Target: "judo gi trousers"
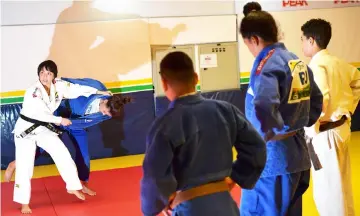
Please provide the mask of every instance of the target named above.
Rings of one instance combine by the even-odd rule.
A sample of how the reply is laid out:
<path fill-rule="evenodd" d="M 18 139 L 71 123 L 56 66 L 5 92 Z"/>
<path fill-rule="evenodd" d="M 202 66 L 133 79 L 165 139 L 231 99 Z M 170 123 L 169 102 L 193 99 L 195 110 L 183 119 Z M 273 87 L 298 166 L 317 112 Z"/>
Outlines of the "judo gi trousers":
<path fill-rule="evenodd" d="M 203 216 L 201 215 L 208 216 L 238 216 L 240 215 L 238 207 L 236 203 L 233 199 L 231 195 L 228 191 L 224 191 L 226 192 L 222 192 L 211 194 L 204 196 L 200 196 L 188 201 L 181 203 L 177 206 L 175 208 L 172 212 L 172 216 Z"/>
<path fill-rule="evenodd" d="M 302 196 L 309 186 L 310 174 L 310 170 L 300 172 L 268 177 L 261 177 L 258 181 L 253 189 L 251 190 L 242 189 L 240 205 L 240 216 L 247 216 L 302 216 Z"/>
<path fill-rule="evenodd" d="M 86 182 L 89 180 L 90 170 L 90 159 L 88 147 L 88 141 L 87 132 L 84 130 L 72 130 L 68 132 L 70 133 L 69 134 L 76 151 L 75 159 L 75 163 L 78 171 L 79 179 L 82 181 Z"/>
<path fill-rule="evenodd" d="M 90 159 L 88 147 L 88 139 L 87 134 L 85 130 L 70 130 L 72 131 L 68 131 L 69 136 L 74 147 L 76 152 L 75 155 L 75 163 L 77 168 L 78 174 L 78 176 L 81 181 L 86 182 L 89 180 L 90 170 Z M 36 158 L 38 158 L 43 152 L 43 150 L 38 148 L 36 154 Z"/>
<path fill-rule="evenodd" d="M 338 127 L 321 133 L 315 136 L 312 141 L 315 151 L 318 156 L 322 166 L 322 169 L 315 171 L 312 167 L 313 193 L 315 203 L 320 216 L 355 216 L 352 189 L 349 150 L 348 152 L 348 144 L 350 140 L 351 132 L 349 123 L 345 122 L 344 124 Z"/>
<path fill-rule="evenodd" d="M 67 190 L 82 190 L 82 185 L 79 179 L 75 164 L 68 150 L 58 136 L 54 133 L 44 132 L 37 135 L 29 135 L 24 138 L 17 138 L 15 135 L 16 157 L 16 165 L 15 178 L 14 195 L 13 200 L 18 203 L 23 204 L 29 204 L 31 195 L 31 179 L 33 174 L 36 146 L 39 146 L 49 153 L 56 165 L 61 176 L 65 182 Z"/>

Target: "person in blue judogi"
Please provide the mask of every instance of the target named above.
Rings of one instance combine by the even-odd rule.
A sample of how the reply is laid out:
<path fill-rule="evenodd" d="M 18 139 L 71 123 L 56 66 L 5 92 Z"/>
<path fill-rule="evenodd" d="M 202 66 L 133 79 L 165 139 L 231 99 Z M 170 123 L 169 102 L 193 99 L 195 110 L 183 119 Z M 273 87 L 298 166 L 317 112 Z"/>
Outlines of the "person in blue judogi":
<path fill-rule="evenodd" d="M 167 111 L 153 122 L 146 139 L 146 150 L 143 165 L 143 177 L 141 181 L 141 210 L 145 216 L 157 215 L 161 212 L 167 215 L 172 209 L 172 215 L 196 216 L 200 215 L 213 216 L 234 216 L 239 215 L 239 210 L 229 191 L 233 185 L 227 183 L 228 176 L 243 188 L 251 189 L 258 179 L 264 167 L 266 159 L 266 151 L 265 142 L 237 108 L 229 102 L 206 99 L 196 92 L 197 75 L 194 71 L 193 63 L 189 56 L 182 52 L 173 52 L 166 55 L 160 64 L 160 72 L 163 88 L 166 96 L 171 102 Z M 233 146 L 237 151 L 237 159 L 233 164 Z"/>
<path fill-rule="evenodd" d="M 60 127 L 64 130 L 68 132 L 76 150 L 75 163 L 77 167 L 79 178 L 83 184 L 83 192 L 93 196 L 97 193 L 88 187 L 90 171 L 90 157 L 88 147 L 88 139 L 86 129 L 92 126 L 114 117 L 118 116 L 123 108 L 123 105 L 131 101 L 131 97 L 113 96 L 95 94 L 88 97 L 81 96 L 75 99 L 67 99 L 62 101 L 59 107 L 54 114 L 58 116 L 65 116 L 71 120 L 72 124 L 65 127 Z M 86 78 L 81 79 L 61 78 L 61 79 L 70 83 L 83 85 L 93 87 L 101 91 L 108 91 L 104 84 L 97 80 Z M 5 173 L 5 181 L 10 181 L 11 178 L 15 169 L 15 160 L 9 164 L 9 165 Z M 38 147 L 35 159 L 38 158 L 44 151 L 44 150 Z"/>
<path fill-rule="evenodd" d="M 301 215 L 302 209 L 302 196 L 309 186 L 310 169 L 311 165 L 304 135 L 304 127 L 313 125 L 321 114 L 323 97 L 321 92 L 314 81 L 313 74 L 309 67 L 294 54 L 288 51 L 283 43 L 278 43 L 278 31 L 276 23 L 272 16 L 264 11 L 252 11 L 242 19 L 239 29 L 245 44 L 255 58 L 250 77 L 250 81 L 246 97 L 245 109 L 246 117 L 267 142 L 267 158 L 266 165 L 259 180 L 253 189 L 249 190 L 245 188 L 242 189 L 240 207 L 240 214 L 244 216 L 253 215 L 273 216 L 288 215 Z"/>

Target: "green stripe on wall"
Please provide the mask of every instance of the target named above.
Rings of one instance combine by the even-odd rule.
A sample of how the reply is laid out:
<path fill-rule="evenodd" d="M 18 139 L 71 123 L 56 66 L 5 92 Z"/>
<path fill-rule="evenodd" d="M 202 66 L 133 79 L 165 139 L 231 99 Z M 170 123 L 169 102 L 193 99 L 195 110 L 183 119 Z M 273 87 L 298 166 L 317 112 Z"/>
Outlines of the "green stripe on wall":
<path fill-rule="evenodd" d="M 245 78 L 240 78 L 240 83 L 242 84 L 249 83 L 249 79 L 251 78 L 248 77 L 243 77 Z"/>
<path fill-rule="evenodd" d="M 12 98 L 2 98 L 0 101 L 2 106 L 4 104 L 18 103 L 22 103 L 23 101 L 23 97 L 16 97 Z"/>
<path fill-rule="evenodd" d="M 113 88 L 109 90 L 113 93 L 126 93 L 140 91 L 152 90 L 153 89 L 153 85 L 151 84 L 149 85 L 145 85 L 131 86 L 127 87 Z"/>

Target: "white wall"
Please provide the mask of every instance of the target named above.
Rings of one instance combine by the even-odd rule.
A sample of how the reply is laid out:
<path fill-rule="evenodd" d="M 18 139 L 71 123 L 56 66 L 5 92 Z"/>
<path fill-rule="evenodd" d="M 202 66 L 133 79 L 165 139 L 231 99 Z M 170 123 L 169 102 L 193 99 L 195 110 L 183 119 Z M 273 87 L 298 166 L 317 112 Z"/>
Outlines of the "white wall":
<path fill-rule="evenodd" d="M 2 92 L 21 90 L 25 89 L 37 79 L 36 69 L 38 64 L 45 59 L 52 59 L 59 65 L 59 76 L 68 77 L 91 77 L 107 83 L 119 81 L 147 79 L 151 78 L 151 45 L 161 45 L 227 42 L 236 41 L 236 15 L 229 16 L 191 17 L 132 19 L 113 21 L 104 21 L 58 24 L 15 26 L 3 26 L 3 45 L 2 49 L 5 54 L 1 56 L 2 63 L 1 68 L 2 72 L 1 87 Z M 15 73 L 22 77 L 21 81 L 13 82 Z M 213 32 L 214 28 L 218 31 Z"/>
<path fill-rule="evenodd" d="M 59 1 L 53 0 L 29 1 L 1 1 L 3 15 L 2 20 L 2 25 L 16 25 L 39 24 L 47 24 L 77 22 L 104 21 L 132 18 L 131 19 L 143 17 L 163 17 L 186 16 L 203 16 L 224 15 L 235 14 L 234 1 L 224 0 L 213 1 L 205 0 L 166 0 L 162 1 L 154 0 L 95 0 L 79 1 L 63 0 Z M 59 15 L 62 13 L 61 19 L 59 21 Z"/>
<path fill-rule="evenodd" d="M 351 63 L 360 62 L 360 28 L 359 24 L 360 18 L 360 6 L 356 7 L 351 7 L 331 9 L 319 9 L 309 10 L 287 11 L 283 12 L 277 11 L 271 13 L 280 24 L 281 29 L 284 33 L 284 39 L 283 41 L 288 49 L 307 62 L 310 60 L 304 56 L 301 49 L 301 43 L 300 38 L 302 33 L 301 30 L 301 26 L 307 21 L 313 18 L 321 18 L 330 22 L 332 26 L 332 38 L 328 47 L 329 51 Z M 246 72 L 250 71 L 254 60 L 241 38 L 240 36 L 239 44 L 240 72 Z M 238 19 L 239 25 L 243 16 L 239 15 Z"/>
<path fill-rule="evenodd" d="M 0 27 L 2 31 L 1 80 L 1 92 L 23 90 L 37 79 L 36 70 L 38 64 L 45 59 L 53 59 L 59 64 L 60 76 L 83 77 L 92 77 L 107 83 L 119 81 L 147 79 L 151 78 L 151 45 L 174 45 L 223 42 L 231 42 L 236 41 L 238 36 L 236 23 L 235 2 L 228 0 L 211 1 L 205 0 L 199 0 L 195 1 L 185 0 L 180 3 L 174 0 L 160 1 L 131 1 L 130 6 L 124 6 L 124 0 L 97 0 L 90 2 L 52 1 L 10 1 L 2 2 L 2 16 L 5 26 Z M 287 47 L 303 59 L 300 44 L 300 26 L 309 19 L 317 17 L 328 19 L 332 24 L 334 29 L 334 35 L 329 47 L 330 51 L 350 62 L 360 62 L 360 45 L 358 41 L 360 30 L 356 21 L 360 20 L 360 7 L 347 7 L 347 8 L 303 10 L 297 11 L 271 12 L 280 23 L 285 35 L 284 41 Z M 247 76 L 253 62 L 253 58 L 240 38 L 239 45 L 239 53 L 240 69 L 243 78 Z M 14 83 L 14 76 L 23 78 Z M 130 19 L 140 15 L 149 17 Z M 238 22 L 242 19 L 241 13 Z"/>

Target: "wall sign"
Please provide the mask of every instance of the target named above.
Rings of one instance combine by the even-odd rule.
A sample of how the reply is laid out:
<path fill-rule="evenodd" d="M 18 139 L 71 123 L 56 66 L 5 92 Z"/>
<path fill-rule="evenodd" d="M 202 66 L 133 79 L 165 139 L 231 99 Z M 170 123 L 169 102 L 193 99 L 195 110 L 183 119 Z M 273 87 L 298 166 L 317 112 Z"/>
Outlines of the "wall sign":
<path fill-rule="evenodd" d="M 360 0 L 338 0 L 324 1 L 302 0 L 281 0 L 283 1 L 277 0 L 278 1 L 271 0 L 273 1 L 265 0 L 259 0 L 258 2 L 260 3 L 263 9 L 263 10 L 271 12 L 272 11 L 285 11 L 298 10 L 321 9 L 337 8 L 346 7 L 352 7 L 356 6 L 360 7 Z M 236 6 L 236 10 L 237 14 L 242 14 L 243 12 L 243 7 L 248 1 L 237 1 L 235 2 Z"/>
<path fill-rule="evenodd" d="M 217 67 L 217 54 L 213 53 L 211 54 L 201 54 L 200 57 L 200 68 L 210 68 Z"/>

